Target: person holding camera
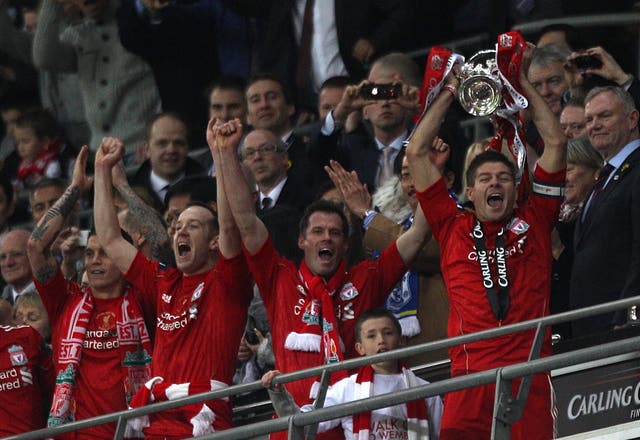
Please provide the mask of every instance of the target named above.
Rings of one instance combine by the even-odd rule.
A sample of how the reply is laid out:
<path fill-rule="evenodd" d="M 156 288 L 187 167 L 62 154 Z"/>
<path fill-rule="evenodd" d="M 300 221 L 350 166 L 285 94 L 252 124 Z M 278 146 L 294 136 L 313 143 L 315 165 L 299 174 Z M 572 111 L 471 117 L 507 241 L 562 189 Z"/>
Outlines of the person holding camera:
<path fill-rule="evenodd" d="M 371 192 L 393 175 L 395 162 L 402 147 L 409 134 L 410 118 L 420 110 L 418 95 L 418 88 L 421 84 L 418 66 L 406 55 L 398 53 L 391 53 L 380 58 L 372 66 L 367 79 L 357 85 L 351 85 L 346 88 L 339 104 L 326 116 L 321 129 L 312 139 L 309 150 L 313 163 L 328 164 L 330 159 L 334 159 L 341 163 L 346 169 L 355 170 Z M 351 113 L 361 113 L 363 118 L 371 127 L 371 132 L 362 126 L 351 132 L 344 132 L 345 123 Z"/>

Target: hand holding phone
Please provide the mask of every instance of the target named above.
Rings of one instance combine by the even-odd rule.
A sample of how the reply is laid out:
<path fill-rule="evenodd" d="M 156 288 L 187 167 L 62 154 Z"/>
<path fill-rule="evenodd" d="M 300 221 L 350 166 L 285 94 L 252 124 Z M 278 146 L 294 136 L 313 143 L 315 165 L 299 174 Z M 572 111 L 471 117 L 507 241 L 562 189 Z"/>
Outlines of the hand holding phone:
<path fill-rule="evenodd" d="M 383 84 L 367 83 L 362 85 L 360 92 L 360 96 L 365 99 L 372 100 L 389 100 L 398 99 L 402 93 L 402 84 L 398 83 L 389 83 Z"/>

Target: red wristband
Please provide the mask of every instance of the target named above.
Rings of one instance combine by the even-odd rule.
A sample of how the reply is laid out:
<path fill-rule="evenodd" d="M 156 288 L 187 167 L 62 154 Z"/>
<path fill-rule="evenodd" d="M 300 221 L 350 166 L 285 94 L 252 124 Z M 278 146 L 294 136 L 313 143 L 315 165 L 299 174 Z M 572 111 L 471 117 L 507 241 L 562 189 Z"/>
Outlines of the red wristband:
<path fill-rule="evenodd" d="M 444 85 L 442 90 L 445 90 L 452 94 L 452 96 L 455 98 L 453 99 L 457 98 L 457 89 L 453 86 L 449 84 L 445 84 L 447 85 Z"/>

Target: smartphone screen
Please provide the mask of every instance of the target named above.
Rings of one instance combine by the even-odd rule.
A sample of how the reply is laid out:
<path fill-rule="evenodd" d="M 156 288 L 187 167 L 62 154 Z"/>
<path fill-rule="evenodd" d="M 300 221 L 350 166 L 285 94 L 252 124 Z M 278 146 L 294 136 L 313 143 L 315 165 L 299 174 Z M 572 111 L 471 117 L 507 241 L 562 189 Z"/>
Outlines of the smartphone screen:
<path fill-rule="evenodd" d="M 401 95 L 402 91 L 402 85 L 398 83 L 392 84 L 380 84 L 371 83 L 363 85 L 360 91 L 360 95 L 365 99 L 378 100 L 382 100 L 397 99 Z"/>

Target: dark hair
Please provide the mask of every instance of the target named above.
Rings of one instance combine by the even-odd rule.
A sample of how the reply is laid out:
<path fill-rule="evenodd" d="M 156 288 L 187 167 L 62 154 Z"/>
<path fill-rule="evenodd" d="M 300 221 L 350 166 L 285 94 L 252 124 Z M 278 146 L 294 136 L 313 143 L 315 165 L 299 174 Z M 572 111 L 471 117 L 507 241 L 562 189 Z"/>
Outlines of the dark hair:
<path fill-rule="evenodd" d="M 58 124 L 55 118 L 48 110 L 42 109 L 32 109 L 24 112 L 16 121 L 16 127 L 21 128 L 30 128 L 39 139 L 47 137 L 51 139 L 54 139 L 60 135 L 60 132 Z"/>
<path fill-rule="evenodd" d="M 151 137 L 151 131 L 154 124 L 160 119 L 164 117 L 168 117 L 176 120 L 180 122 L 184 126 L 186 134 L 188 144 L 190 145 L 190 138 L 191 128 L 189 123 L 187 119 L 182 115 L 176 112 L 167 111 L 159 113 L 151 117 L 147 122 L 145 126 L 145 140 L 149 141 Z"/>
<path fill-rule="evenodd" d="M 581 37 L 577 29 L 573 26 L 566 23 L 555 23 L 546 26 L 541 29 L 536 40 L 536 41 L 540 39 L 544 34 L 551 32 L 563 32 L 565 35 L 565 39 L 573 51 L 577 51 L 585 48 L 585 43 Z"/>
<path fill-rule="evenodd" d="M 373 308 L 366 311 L 359 315 L 356 321 L 355 326 L 355 340 L 362 343 L 360 334 L 362 329 L 363 324 L 368 320 L 372 319 L 381 318 L 387 318 L 391 320 L 395 329 L 400 337 L 402 335 L 402 331 L 401 326 L 398 320 L 393 313 L 386 309 L 381 307 L 377 308 Z"/>
<path fill-rule="evenodd" d="M 223 75 L 212 82 L 207 86 L 204 97 L 208 99 L 211 94 L 215 89 L 227 90 L 234 90 L 238 92 L 244 96 L 244 94 L 246 87 L 246 83 L 244 79 L 238 76 L 230 75 Z"/>
<path fill-rule="evenodd" d="M 216 183 L 216 179 L 209 176 L 189 176 L 179 180 L 170 186 L 165 196 L 164 201 L 165 206 L 167 206 L 172 197 L 180 195 L 189 195 L 191 202 L 201 202 L 205 204 L 216 200 L 217 194 Z"/>
<path fill-rule="evenodd" d="M 320 91 L 326 88 L 344 88 L 353 83 L 353 81 L 350 77 L 346 76 L 333 76 L 325 80 L 320 87 Z"/>
<path fill-rule="evenodd" d="M 505 155 L 497 151 L 491 149 L 481 153 L 472 160 L 466 172 L 466 181 L 468 186 L 473 186 L 475 182 L 475 175 L 478 168 L 485 163 L 494 162 L 504 163 L 508 168 L 514 180 L 516 176 L 516 165 L 508 159 Z"/>
<path fill-rule="evenodd" d="M 197 201 L 192 201 L 186 205 L 185 210 L 191 207 L 200 207 L 205 209 L 210 212 L 213 218 L 210 222 L 213 231 L 219 232 L 219 228 L 218 217 L 217 213 L 208 205 L 205 203 Z"/>
<path fill-rule="evenodd" d="M 286 104 L 294 104 L 294 102 L 292 90 L 288 83 L 281 77 L 273 73 L 267 72 L 257 73 L 250 77 L 245 90 L 246 91 L 255 83 L 259 81 L 268 80 L 273 81 L 279 84 L 281 88 Z"/>
<path fill-rule="evenodd" d="M 312 214 L 316 212 L 321 212 L 335 214 L 340 217 L 342 224 L 342 231 L 345 237 L 348 237 L 349 233 L 349 225 L 347 219 L 341 206 L 335 203 L 325 200 L 320 199 L 307 206 L 299 223 L 299 234 L 304 236 L 309 225 L 309 220 Z"/>
<path fill-rule="evenodd" d="M 133 239 L 127 232 L 122 229 L 120 229 L 121 234 L 122 236 L 127 242 L 135 247 L 136 246 Z M 97 236 L 97 233 L 95 229 L 95 226 L 92 226 L 89 232 L 88 238 L 93 236 Z"/>
<path fill-rule="evenodd" d="M 34 193 L 38 190 L 45 188 L 55 187 L 60 188 L 64 190 L 66 189 L 68 185 L 66 181 L 62 178 L 56 177 L 57 178 L 47 177 L 43 177 L 34 184 L 31 188 L 29 194 L 30 199 L 32 198 Z"/>

